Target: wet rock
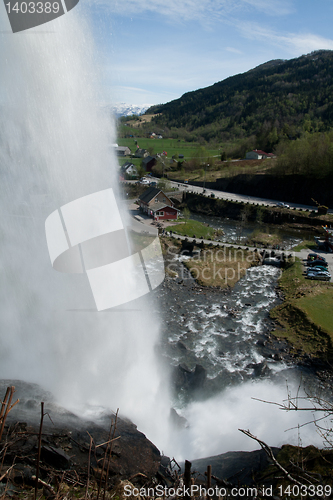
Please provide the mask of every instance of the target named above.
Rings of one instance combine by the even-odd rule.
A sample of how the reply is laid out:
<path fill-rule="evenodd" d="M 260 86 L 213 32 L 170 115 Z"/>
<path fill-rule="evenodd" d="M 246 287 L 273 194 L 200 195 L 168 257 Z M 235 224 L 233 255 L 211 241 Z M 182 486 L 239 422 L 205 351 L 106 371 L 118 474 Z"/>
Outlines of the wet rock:
<path fill-rule="evenodd" d="M 265 340 L 259 339 L 256 343 L 256 345 L 263 347 L 267 345 L 267 341 Z"/>
<path fill-rule="evenodd" d="M 74 467 L 78 471 L 87 471 L 90 444 L 88 433 L 92 436 L 96 446 L 108 441 L 111 419 L 115 419 L 115 415 L 107 415 L 99 418 L 99 423 L 83 420 L 60 407 L 52 404 L 43 392 L 42 395 L 52 420 L 44 419 L 42 440 L 41 461 L 42 467 L 53 468 L 59 471 Z M 15 387 L 24 411 L 25 423 L 18 422 L 17 416 L 23 414 L 19 404 L 14 407 L 7 417 L 4 435 L 10 435 L 11 439 L 4 458 L 3 467 L 5 472 L 16 460 L 15 470 L 12 475 L 20 483 L 28 483 L 35 471 L 31 464 L 35 464 L 37 452 L 37 443 L 40 420 L 40 411 L 28 411 L 24 403 L 25 393 L 38 389 L 24 382 L 15 381 Z M 143 433 L 139 432 L 134 424 L 127 419 L 118 416 L 115 436 L 117 440 L 113 443 L 110 470 L 111 481 L 141 473 L 150 478 L 154 476 L 159 469 L 160 461 L 160 451 L 146 437 Z M 97 468 L 101 467 L 100 463 L 95 460 L 105 453 L 102 445 L 96 449 L 91 458 L 91 466 Z M 70 450 L 68 455 L 65 450 Z"/>
<path fill-rule="evenodd" d="M 0 494 L 1 498 L 17 498 L 19 491 L 13 484 L 0 483 Z"/>
<path fill-rule="evenodd" d="M 178 341 L 176 345 L 177 345 L 178 348 L 184 351 L 187 351 L 187 348 L 183 342 L 179 341 Z"/>
<path fill-rule="evenodd" d="M 270 462 L 264 450 L 258 450 L 250 452 L 228 452 L 220 455 L 192 461 L 192 469 L 204 474 L 207 469 L 207 465 L 211 465 L 215 475 L 220 478 L 225 478 L 235 486 L 238 486 L 240 481 L 242 485 L 252 485 L 255 483 L 254 479 L 255 475 L 265 470 L 270 463 Z M 272 451 L 275 457 L 281 449 L 272 447 Z M 272 478 L 268 478 L 266 481 L 270 484 Z"/>
<path fill-rule="evenodd" d="M 207 373 L 205 368 L 201 365 L 197 364 L 192 372 L 185 364 L 180 364 L 174 369 L 172 377 L 173 383 L 176 389 L 184 388 L 186 390 L 191 391 L 195 391 L 200 389 L 203 387 L 207 377 Z"/>
<path fill-rule="evenodd" d="M 197 364 L 194 371 L 193 380 L 193 385 L 197 388 L 201 387 L 204 383 L 207 377 L 207 372 L 205 368 L 201 365 Z"/>
<path fill-rule="evenodd" d="M 35 468 L 29 466 L 24 464 L 16 464 L 12 471 L 10 476 L 12 481 L 16 484 L 20 484 L 30 486 L 34 486 L 35 484 L 35 479 L 32 478 L 35 476 L 36 472 Z"/>
<path fill-rule="evenodd" d="M 270 370 L 268 366 L 266 361 L 262 361 L 264 362 L 259 363 L 254 366 L 253 375 L 255 377 L 260 377 L 264 376 L 268 374 Z"/>
<path fill-rule="evenodd" d="M 178 414 L 176 410 L 173 408 L 171 408 L 170 411 L 170 421 L 172 425 L 178 429 L 183 429 L 188 427 L 189 425 L 187 419 Z"/>
<path fill-rule="evenodd" d="M 60 448 L 56 448 L 52 446 L 42 446 L 41 451 L 41 459 L 45 462 L 54 467 L 58 469 L 68 469 L 71 465 L 71 461 L 69 456 Z"/>

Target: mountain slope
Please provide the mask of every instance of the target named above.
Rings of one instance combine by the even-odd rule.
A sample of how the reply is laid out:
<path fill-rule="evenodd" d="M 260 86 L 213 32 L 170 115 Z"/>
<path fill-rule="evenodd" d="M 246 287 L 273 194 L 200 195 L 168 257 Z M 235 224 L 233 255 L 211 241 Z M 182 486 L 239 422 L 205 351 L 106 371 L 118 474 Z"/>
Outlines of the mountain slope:
<path fill-rule="evenodd" d="M 150 107 L 147 113 L 162 113 L 153 120 L 160 126 L 182 128 L 185 132 L 202 136 L 205 140 L 218 139 L 227 140 L 248 137 L 252 135 L 264 137 L 266 142 L 276 143 L 282 134 L 292 137 L 297 136 L 304 131 L 316 131 L 326 130 L 333 126 L 333 51 L 321 50 L 289 61 L 275 60 L 263 64 L 245 73 L 230 77 L 209 87 L 186 93 L 180 98 L 166 104 Z"/>

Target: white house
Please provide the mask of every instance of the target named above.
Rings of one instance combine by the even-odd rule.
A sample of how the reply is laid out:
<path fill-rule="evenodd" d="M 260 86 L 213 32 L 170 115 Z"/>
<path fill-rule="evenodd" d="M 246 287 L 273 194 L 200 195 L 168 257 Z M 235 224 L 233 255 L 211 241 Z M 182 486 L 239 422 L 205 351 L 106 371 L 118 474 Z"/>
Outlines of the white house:
<path fill-rule="evenodd" d="M 266 159 L 269 155 L 266 153 L 264 151 L 256 149 L 246 153 L 246 159 Z"/>
<path fill-rule="evenodd" d="M 118 156 L 126 156 L 131 154 L 131 152 L 130 148 L 121 146 L 117 146 L 115 149 L 116 152 Z"/>
<path fill-rule="evenodd" d="M 126 163 L 122 165 L 120 170 L 121 174 L 124 178 L 137 178 L 139 175 L 139 173 L 136 166 L 133 163 L 127 162 Z"/>

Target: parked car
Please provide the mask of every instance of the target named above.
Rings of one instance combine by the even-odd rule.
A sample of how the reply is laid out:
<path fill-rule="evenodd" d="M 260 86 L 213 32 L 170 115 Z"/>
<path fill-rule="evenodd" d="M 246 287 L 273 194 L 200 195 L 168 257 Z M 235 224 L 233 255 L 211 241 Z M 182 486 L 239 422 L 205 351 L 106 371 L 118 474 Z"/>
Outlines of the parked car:
<path fill-rule="evenodd" d="M 327 272 L 327 268 L 323 267 L 325 266 L 318 266 L 320 265 L 313 267 L 308 267 L 306 271 L 306 274 L 308 274 L 312 272 L 324 271 Z"/>
<path fill-rule="evenodd" d="M 145 177 L 140 179 L 140 183 L 144 185 L 147 184 L 147 186 L 150 182 L 148 178 Z"/>
<path fill-rule="evenodd" d="M 327 281 L 331 280 L 331 274 L 327 271 L 311 271 L 313 272 L 309 272 L 307 276 L 309 278 L 307 279 L 318 280 Z"/>
<path fill-rule="evenodd" d="M 157 187 L 157 182 L 155 181 L 153 181 L 148 184 L 152 187 Z"/>
<path fill-rule="evenodd" d="M 310 261 L 307 263 L 308 267 L 322 266 L 326 268 L 329 266 L 325 260 L 315 259 L 317 260 Z"/>
<path fill-rule="evenodd" d="M 321 260 L 326 261 L 326 259 L 322 256 L 318 254 L 314 253 L 309 253 L 307 257 L 307 261 Z"/>
<path fill-rule="evenodd" d="M 283 202 L 279 202 L 274 206 L 281 208 L 289 208 L 291 207 L 287 204 Z"/>

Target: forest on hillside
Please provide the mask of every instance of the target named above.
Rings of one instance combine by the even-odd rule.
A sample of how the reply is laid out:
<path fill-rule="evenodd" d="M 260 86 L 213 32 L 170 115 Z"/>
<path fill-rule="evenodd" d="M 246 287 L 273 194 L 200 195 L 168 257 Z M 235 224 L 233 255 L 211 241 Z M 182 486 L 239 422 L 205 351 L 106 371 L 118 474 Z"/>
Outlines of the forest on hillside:
<path fill-rule="evenodd" d="M 230 77 L 209 87 L 184 94 L 181 98 L 162 105 L 153 106 L 146 113 L 156 114 L 149 126 L 158 132 L 162 130 L 171 137 L 183 139 L 187 141 L 198 141 L 213 143 L 230 143 L 230 153 L 242 156 L 247 150 L 255 148 L 271 151 L 283 140 L 291 140 L 301 137 L 304 133 L 327 132 L 333 125 L 333 51 L 322 50 L 288 61 L 277 60 L 271 61 L 245 73 Z"/>

